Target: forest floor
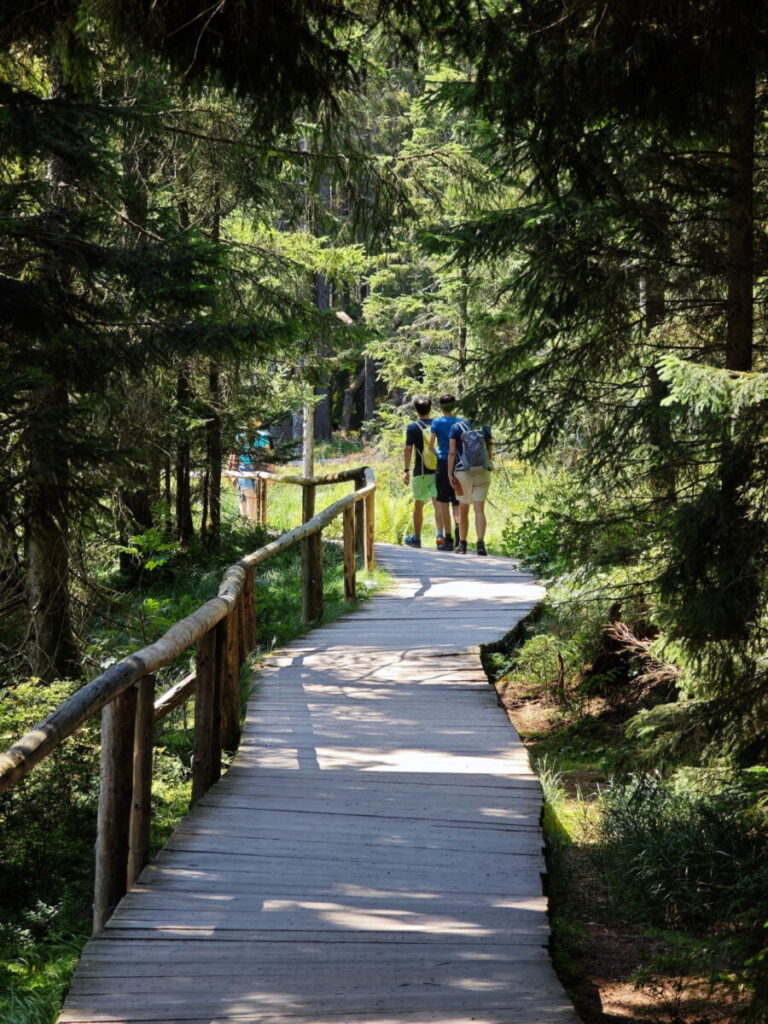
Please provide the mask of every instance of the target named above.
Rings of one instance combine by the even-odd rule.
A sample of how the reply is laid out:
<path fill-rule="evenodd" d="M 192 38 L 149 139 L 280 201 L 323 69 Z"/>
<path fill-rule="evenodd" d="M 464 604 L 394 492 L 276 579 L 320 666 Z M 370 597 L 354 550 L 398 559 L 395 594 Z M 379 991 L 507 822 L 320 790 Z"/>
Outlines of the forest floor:
<path fill-rule="evenodd" d="M 617 746 L 624 740 L 621 725 L 597 699 L 581 710 L 581 765 L 574 756 L 574 723 L 548 700 L 532 698 L 527 689 L 517 687 L 509 677 L 498 687 L 502 704 L 540 769 L 557 772 L 564 798 L 557 808 L 558 822 L 570 836 L 550 857 L 550 896 L 553 931 L 553 963 L 585 1024 L 735 1024 L 742 1008 L 727 989 L 712 991 L 706 978 L 657 965 L 668 938 L 623 915 L 592 855 L 596 794 L 608 778 L 592 767 L 590 743 L 603 754 L 613 739 Z M 568 765 L 566 771 L 558 772 L 560 764 Z"/>

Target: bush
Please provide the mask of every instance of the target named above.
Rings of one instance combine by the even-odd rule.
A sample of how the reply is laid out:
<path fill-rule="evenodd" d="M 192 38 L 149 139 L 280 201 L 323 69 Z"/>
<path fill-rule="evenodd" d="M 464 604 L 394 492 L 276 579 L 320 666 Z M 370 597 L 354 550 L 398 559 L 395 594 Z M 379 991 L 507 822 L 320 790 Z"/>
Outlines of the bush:
<path fill-rule="evenodd" d="M 713 785 L 712 773 L 699 773 L 699 780 L 691 784 L 690 775 L 679 775 L 667 783 L 650 774 L 612 785 L 603 795 L 599 835 L 600 859 L 621 902 L 650 925 L 697 933 L 715 931 L 728 921 L 743 926 L 768 917 L 768 833 L 764 814 L 758 810 L 754 794 L 741 776 L 733 775 L 725 784 Z"/>

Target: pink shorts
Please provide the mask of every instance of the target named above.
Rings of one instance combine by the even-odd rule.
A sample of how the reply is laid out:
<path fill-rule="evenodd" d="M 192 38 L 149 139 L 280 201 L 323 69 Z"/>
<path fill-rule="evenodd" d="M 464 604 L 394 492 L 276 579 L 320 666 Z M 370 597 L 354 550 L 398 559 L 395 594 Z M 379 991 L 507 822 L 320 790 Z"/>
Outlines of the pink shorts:
<path fill-rule="evenodd" d="M 467 470 L 457 470 L 455 474 L 463 493 L 457 493 L 458 503 L 467 504 L 486 500 L 491 478 L 491 473 L 488 469 L 481 467 L 474 467 Z"/>

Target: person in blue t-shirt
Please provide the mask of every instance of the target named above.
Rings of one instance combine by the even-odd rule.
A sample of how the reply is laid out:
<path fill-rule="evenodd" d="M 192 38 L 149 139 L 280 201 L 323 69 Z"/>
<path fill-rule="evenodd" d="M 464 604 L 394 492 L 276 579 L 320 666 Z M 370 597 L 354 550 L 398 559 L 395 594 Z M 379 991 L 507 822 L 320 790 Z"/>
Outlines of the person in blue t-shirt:
<path fill-rule="evenodd" d="M 236 451 L 229 456 L 228 469 L 244 473 L 251 471 L 273 471 L 275 467 L 269 464 L 269 453 L 273 449 L 272 438 L 268 431 L 262 428 L 262 420 L 254 419 L 251 424 L 251 431 L 237 435 L 235 442 Z M 238 477 L 232 481 L 239 491 L 240 508 L 242 517 L 255 522 L 258 518 L 257 511 L 256 478 Z"/>
<path fill-rule="evenodd" d="M 452 413 L 457 401 L 453 394 L 443 394 L 439 400 L 441 415 L 432 421 L 430 447 L 434 451 L 436 446 L 438 460 L 436 475 L 437 497 L 437 510 L 444 537 L 444 550 L 451 551 L 459 545 L 458 507 L 459 503 L 449 478 L 448 463 L 450 430 L 459 418 Z M 455 528 L 455 542 L 452 532 Z M 453 509 L 453 522 L 450 510 Z"/>
<path fill-rule="evenodd" d="M 425 431 L 428 436 L 432 421 L 429 415 L 431 410 L 431 401 L 427 396 L 418 395 L 412 400 L 418 419 L 407 426 L 404 451 L 404 483 L 411 483 L 410 469 L 412 456 L 415 456 L 412 483 L 412 490 L 414 499 L 413 514 L 413 532 L 404 538 L 404 543 L 412 547 L 421 547 L 421 533 L 423 522 L 424 505 L 428 501 L 434 504 L 436 499 L 435 470 L 424 464 Z M 438 536 L 438 547 L 441 547 L 441 536 Z"/>
<path fill-rule="evenodd" d="M 467 420 L 458 420 L 451 428 L 449 438 L 448 472 L 459 501 L 459 517 L 460 539 L 457 552 L 466 554 L 470 503 L 474 507 L 477 542 L 476 547 L 477 555 L 487 555 L 484 539 L 486 528 L 485 503 L 491 479 L 492 436 L 489 427 L 476 428 Z M 464 449 L 474 440 L 478 443 L 471 446 L 483 456 L 483 464 L 470 464 Z M 465 436 L 471 431 L 473 436 L 465 440 Z"/>

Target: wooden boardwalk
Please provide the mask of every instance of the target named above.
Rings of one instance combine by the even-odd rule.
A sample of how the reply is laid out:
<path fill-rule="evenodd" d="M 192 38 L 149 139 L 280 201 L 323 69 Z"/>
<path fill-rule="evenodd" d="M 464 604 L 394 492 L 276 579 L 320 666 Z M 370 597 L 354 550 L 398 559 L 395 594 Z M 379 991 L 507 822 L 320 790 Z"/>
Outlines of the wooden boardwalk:
<path fill-rule="evenodd" d="M 536 603 L 542 592 L 508 560 L 379 545 L 377 553 L 398 584 L 352 616 L 308 634 L 271 659 L 252 698 L 241 750 L 232 768 L 181 823 L 168 845 L 123 900 L 103 933 L 88 942 L 59 1021 L 64 1022 L 142 1022 L 148 1024 L 423 1024 L 430 1022 L 494 1024 L 576 1024 L 577 1018 L 548 961 L 548 919 L 541 881 L 540 788 L 521 745 L 481 670 L 476 644 L 498 639 Z"/>

